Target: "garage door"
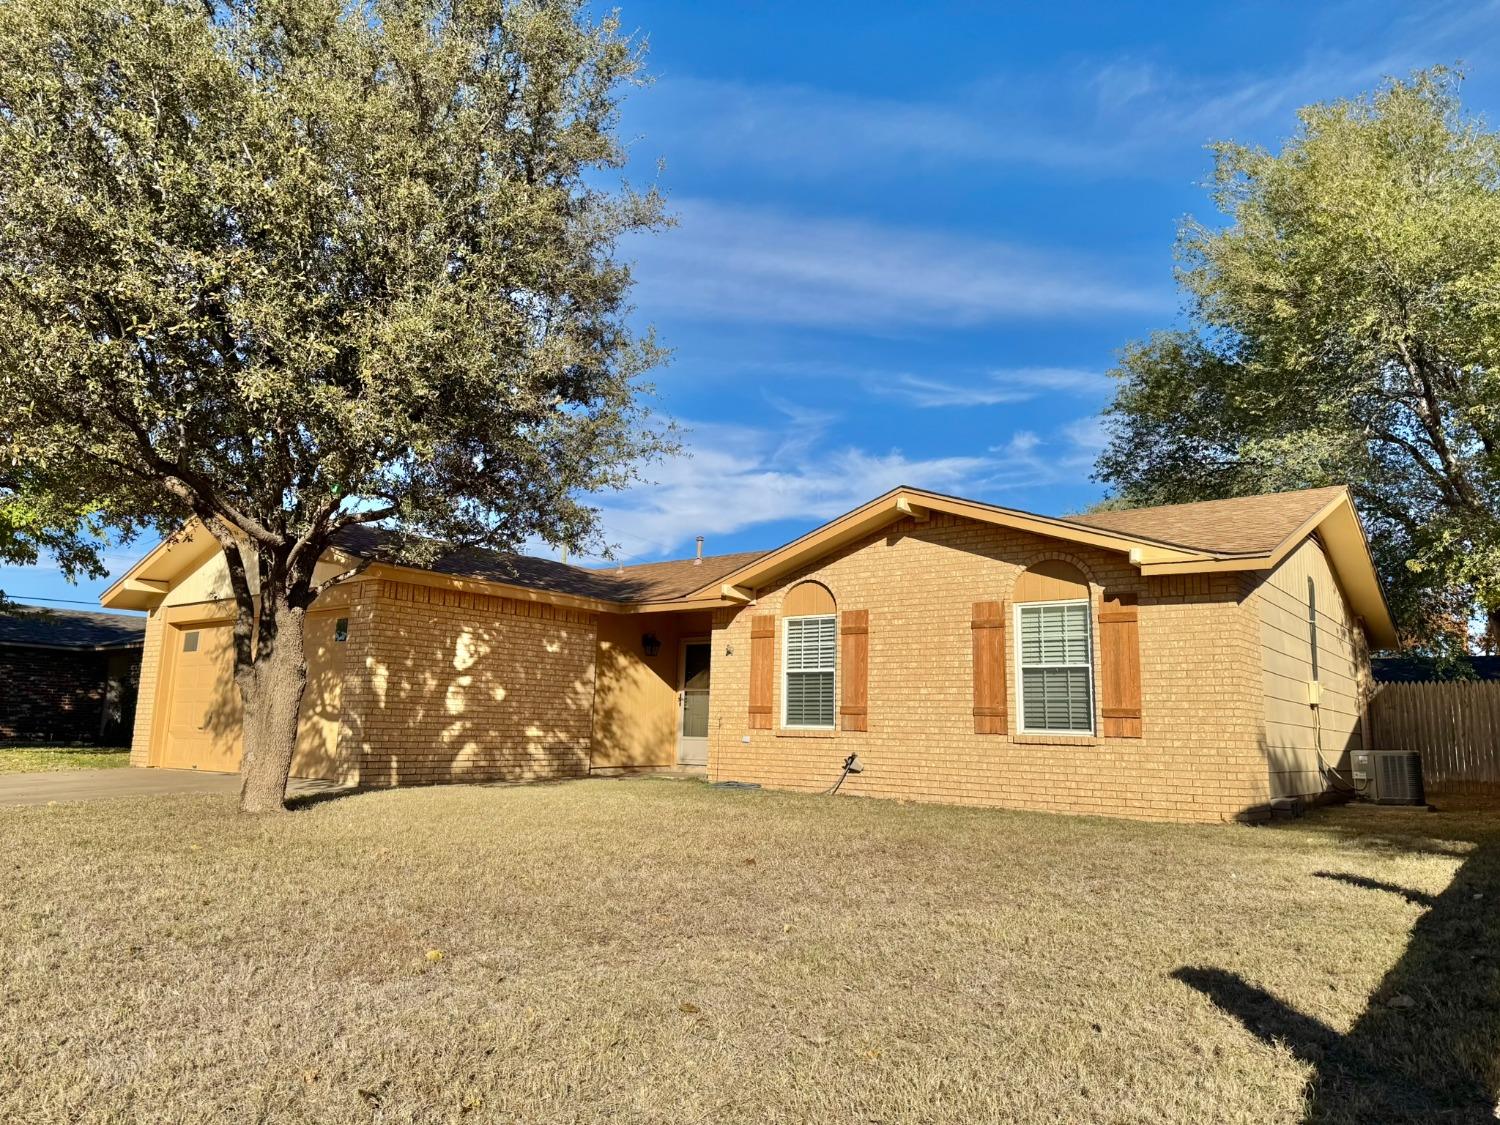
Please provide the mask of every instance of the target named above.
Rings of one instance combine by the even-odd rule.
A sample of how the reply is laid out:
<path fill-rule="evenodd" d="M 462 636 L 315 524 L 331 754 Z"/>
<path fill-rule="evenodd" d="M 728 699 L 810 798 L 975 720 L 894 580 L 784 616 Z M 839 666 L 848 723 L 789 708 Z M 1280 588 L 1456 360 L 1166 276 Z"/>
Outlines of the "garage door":
<path fill-rule="evenodd" d="M 169 636 L 176 646 L 163 767 L 231 772 L 240 769 L 242 704 L 233 680 L 233 639 L 230 625 L 207 625 L 175 628 Z M 344 780 L 351 774 L 338 754 L 344 657 L 348 630 L 348 617 L 329 612 L 309 615 L 306 622 L 308 678 L 300 715 L 297 742 L 290 774 L 296 777 Z"/>
<path fill-rule="evenodd" d="M 175 646 L 165 748 L 161 765 L 166 767 L 231 772 L 239 769 L 241 753 L 241 704 L 233 680 L 233 630 L 226 624 L 174 628 L 167 637 Z"/>

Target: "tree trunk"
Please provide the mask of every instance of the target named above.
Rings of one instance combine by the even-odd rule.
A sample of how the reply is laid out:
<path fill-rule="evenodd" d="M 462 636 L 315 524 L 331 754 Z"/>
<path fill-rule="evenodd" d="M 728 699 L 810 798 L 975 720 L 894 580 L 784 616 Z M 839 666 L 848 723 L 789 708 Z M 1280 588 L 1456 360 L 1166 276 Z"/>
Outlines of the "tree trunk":
<path fill-rule="evenodd" d="M 300 707 L 307 680 L 303 611 L 284 605 L 275 608 L 275 628 L 257 647 L 255 659 L 240 681 L 244 706 L 240 809 L 248 813 L 284 812 L 285 793 L 296 742 Z"/>
<path fill-rule="evenodd" d="M 1484 647 L 1486 652 L 1491 655 L 1500 655 L 1500 607 L 1494 607 L 1487 610 L 1487 634 L 1484 640 Z"/>

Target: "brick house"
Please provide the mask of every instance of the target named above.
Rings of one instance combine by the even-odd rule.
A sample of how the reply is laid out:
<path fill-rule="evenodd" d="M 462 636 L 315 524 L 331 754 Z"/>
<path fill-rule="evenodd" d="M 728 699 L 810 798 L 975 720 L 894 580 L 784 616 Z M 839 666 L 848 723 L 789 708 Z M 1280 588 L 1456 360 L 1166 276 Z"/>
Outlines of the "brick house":
<path fill-rule="evenodd" d="M 0 612 L 0 741 L 123 745 L 131 736 L 146 620 L 141 616 L 46 608 L 21 605 Z"/>
<path fill-rule="evenodd" d="M 815 792 L 832 785 L 850 753 L 863 765 L 842 787 L 843 793 L 1202 822 L 1251 815 L 1277 796 L 1317 797 L 1359 742 L 1370 677 L 1369 653 L 1397 640 L 1349 493 L 1336 488 L 1057 519 L 901 487 L 772 551 L 605 569 L 465 549 L 421 569 L 378 562 L 323 597 L 309 616 L 309 684 L 293 772 L 378 786 L 463 781 L 573 777 L 619 769 L 700 768 L 710 777 Z M 194 527 L 154 550 L 103 596 L 106 606 L 149 611 L 132 761 L 139 765 L 232 770 L 238 763 L 238 703 L 229 675 L 227 575 L 213 539 Z M 349 537 L 319 565 L 330 575 L 372 552 L 369 533 Z"/>

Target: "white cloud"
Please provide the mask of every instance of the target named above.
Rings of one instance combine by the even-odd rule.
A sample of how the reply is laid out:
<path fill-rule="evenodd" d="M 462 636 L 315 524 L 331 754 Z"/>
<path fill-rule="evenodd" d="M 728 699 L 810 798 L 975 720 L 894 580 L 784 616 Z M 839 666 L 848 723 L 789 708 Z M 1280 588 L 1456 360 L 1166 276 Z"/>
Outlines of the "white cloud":
<path fill-rule="evenodd" d="M 974 162 L 1087 159 L 1082 147 L 1059 138 L 1041 152 L 1010 123 L 962 104 L 904 101 L 847 94 L 802 84 L 750 84 L 689 77 L 671 77 L 660 80 L 645 107 L 649 137 L 669 139 L 675 149 L 691 153 L 692 159 L 731 164 L 751 158 L 791 177 L 831 175 L 853 164 L 866 167 L 911 162 Z"/>
<path fill-rule="evenodd" d="M 1034 367 L 996 370 L 971 381 L 960 382 L 906 374 L 871 380 L 870 385 L 878 392 L 902 398 L 918 407 L 969 407 L 1011 404 L 1028 401 L 1047 395 L 1105 396 L 1112 386 L 1108 375 L 1093 371 L 1067 368 Z"/>
<path fill-rule="evenodd" d="M 756 84 L 666 75 L 639 108 L 650 149 L 689 153 L 688 159 L 730 167 L 754 164 L 760 172 L 792 179 L 860 173 L 907 173 L 914 167 L 1039 166 L 1084 172 L 1160 174 L 1162 153 L 1189 153 L 1210 140 L 1274 130 L 1276 137 L 1291 131 L 1297 106 L 1368 89 L 1385 77 L 1459 56 L 1478 58 L 1496 41 L 1495 4 L 1453 1 L 1420 5 L 1359 39 L 1371 22 L 1369 10 L 1328 11 L 1323 40 L 1273 71 L 1197 73 L 1134 54 L 1078 58 L 1049 69 L 1009 70 L 968 83 L 941 100 L 898 100 L 795 84 Z"/>
<path fill-rule="evenodd" d="M 1013 319 L 1078 318 L 1113 312 L 1170 312 L 1171 292 L 1157 286 L 1145 287 L 1108 273 L 1100 264 L 1062 253 L 928 231 L 904 229 L 845 219 L 798 216 L 768 208 L 735 207 L 702 200 L 673 201 L 680 223 L 677 229 L 633 243 L 640 307 L 719 321 L 750 321 L 894 331 L 915 326 L 966 326 Z"/>
<path fill-rule="evenodd" d="M 1062 428 L 1062 434 L 1081 455 L 1085 454 L 1093 461 L 1103 450 L 1110 440 L 1103 415 L 1092 415 L 1074 420 Z"/>
<path fill-rule="evenodd" d="M 1085 483 L 1102 442 L 1099 418 L 1090 416 L 1077 419 L 1044 436 L 1029 430 L 1016 431 L 1006 441 L 977 454 L 911 458 L 899 450 L 881 452 L 816 442 L 817 456 L 788 457 L 785 438 L 778 430 L 719 424 L 691 423 L 688 454 L 660 466 L 656 483 L 601 502 L 604 538 L 618 544 L 617 557 L 626 563 L 685 556 L 697 534 L 705 535 L 708 554 L 716 553 L 715 538 L 784 519 L 802 521 L 810 527 L 848 511 L 901 484 L 1023 507 L 1029 494 L 1057 485 Z"/>
<path fill-rule="evenodd" d="M 1068 422 L 1046 437 L 1029 430 L 1016 431 L 1005 441 L 988 449 L 993 469 L 974 483 L 989 494 L 1022 493 L 1052 486 L 1085 484 L 1088 480 L 1095 462 L 1106 441 L 1102 416 L 1088 415 Z"/>
<path fill-rule="evenodd" d="M 779 430 L 717 424 L 692 423 L 688 455 L 666 463 L 655 472 L 656 482 L 602 502 L 604 536 L 620 545 L 616 555 L 626 561 L 645 561 L 682 552 L 696 534 L 706 535 L 710 554 L 715 551 L 714 538 L 778 520 L 804 520 L 811 526 L 837 516 L 898 485 L 905 484 L 955 492 L 966 492 L 993 464 L 988 455 L 912 458 L 895 449 L 879 452 L 848 446 L 831 448 L 823 443 L 815 456 L 788 456 L 788 444 Z"/>

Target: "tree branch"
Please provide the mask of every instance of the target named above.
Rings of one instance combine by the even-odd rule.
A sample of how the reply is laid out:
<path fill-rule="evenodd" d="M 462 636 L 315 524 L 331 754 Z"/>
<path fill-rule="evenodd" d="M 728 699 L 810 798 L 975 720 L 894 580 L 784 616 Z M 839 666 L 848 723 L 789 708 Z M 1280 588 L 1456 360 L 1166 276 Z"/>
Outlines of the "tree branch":
<path fill-rule="evenodd" d="M 212 517 L 202 521 L 218 542 L 224 555 L 236 606 L 236 617 L 233 629 L 236 675 L 247 672 L 254 664 L 255 600 L 250 585 L 240 542 L 231 529 L 218 519 Z"/>
<path fill-rule="evenodd" d="M 353 579 L 366 571 L 375 562 L 373 558 L 366 557 L 360 559 L 353 568 L 330 577 L 310 588 L 310 602 L 329 590 Z"/>

